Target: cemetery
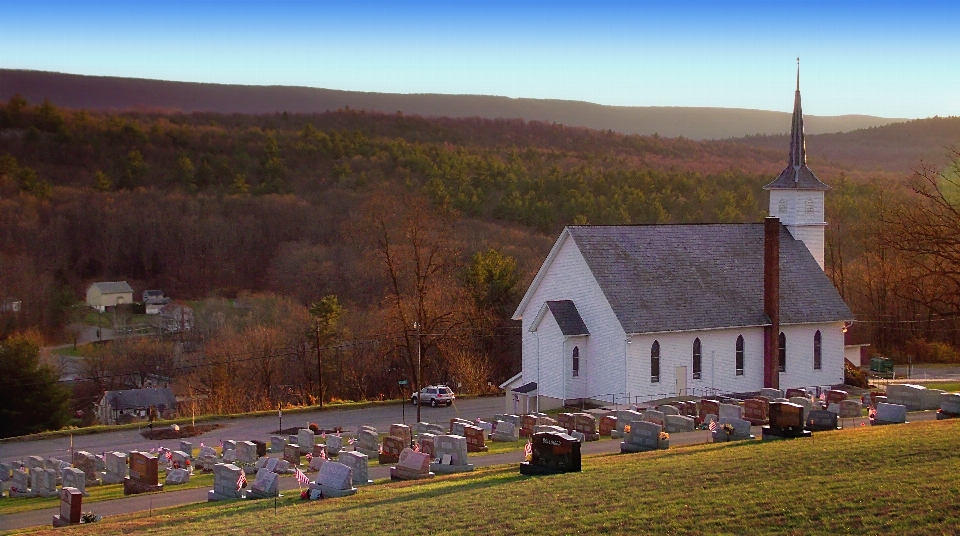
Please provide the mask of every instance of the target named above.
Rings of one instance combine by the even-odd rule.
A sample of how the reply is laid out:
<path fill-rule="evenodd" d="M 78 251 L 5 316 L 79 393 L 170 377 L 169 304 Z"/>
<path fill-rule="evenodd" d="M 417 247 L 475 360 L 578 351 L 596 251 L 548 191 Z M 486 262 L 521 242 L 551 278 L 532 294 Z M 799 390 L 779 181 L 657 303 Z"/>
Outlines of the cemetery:
<path fill-rule="evenodd" d="M 581 471 L 581 446 L 604 437 L 620 437 L 620 453 L 649 453 L 670 448 L 670 433 L 692 433 L 716 423 L 709 436 L 712 443 L 755 439 L 750 427 L 763 422 L 763 439 L 807 437 L 813 432 L 842 429 L 843 419 L 860 418 L 863 405 L 844 391 L 826 391 L 819 400 L 805 392 L 788 392 L 792 397 L 771 401 L 762 396 L 741 400 L 722 397 L 607 412 L 562 412 L 555 415 L 496 415 L 493 421 L 453 419 L 447 427 L 423 422 L 410 426 L 395 424 L 382 436 L 370 427 L 361 427 L 349 442 L 339 435 L 319 438 L 309 429 L 300 429 L 296 435 L 271 436 L 268 441 L 223 440 L 223 451 L 181 440 L 177 450 L 160 449 L 159 453 L 131 452 L 73 453 L 74 466 L 55 458 L 27 457 L 22 463 L 0 463 L 0 478 L 8 495 L 33 501 L 61 499 L 65 488 L 95 502 L 116 495 L 119 484 L 124 495 L 209 486 L 208 501 L 279 498 L 281 477 L 292 474 L 306 453 L 307 463 L 298 467 L 316 474 L 305 487 L 308 498 L 333 498 L 356 494 L 358 487 L 371 485 L 369 456 L 362 450 L 376 451 L 378 465 L 389 466 L 389 479 L 414 481 L 476 470 L 467 456 L 492 452 L 512 452 L 522 450 L 521 432 L 527 434 L 532 446 L 529 458 L 519 466 L 522 475 L 554 474 Z M 871 425 L 906 423 L 907 405 L 888 403 L 889 397 L 871 396 Z M 937 420 L 960 414 L 960 394 L 937 392 Z M 915 389 L 908 388 L 896 399 L 925 400 Z M 55 522 L 73 519 L 65 511 Z M 300 443 L 313 445 L 307 453 Z M 337 462 L 330 461 L 336 451 Z M 0 514 L 6 511 L 0 502 Z"/>

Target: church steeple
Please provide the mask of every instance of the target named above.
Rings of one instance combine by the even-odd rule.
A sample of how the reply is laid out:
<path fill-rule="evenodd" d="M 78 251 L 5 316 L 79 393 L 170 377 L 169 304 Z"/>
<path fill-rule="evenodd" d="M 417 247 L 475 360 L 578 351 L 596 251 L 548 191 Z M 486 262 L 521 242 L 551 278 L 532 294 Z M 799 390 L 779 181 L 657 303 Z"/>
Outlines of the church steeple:
<path fill-rule="evenodd" d="M 801 167 L 806 165 L 805 142 L 804 136 L 802 106 L 801 105 L 799 57 L 797 59 L 797 84 L 796 88 L 791 131 L 791 144 L 789 165 L 793 167 L 796 171 Z M 796 181 L 799 176 L 795 176 Z"/>
<path fill-rule="evenodd" d="M 824 192 L 831 188 L 819 180 L 807 166 L 803 120 L 799 82 L 799 58 L 797 58 L 797 82 L 791 128 L 789 157 L 788 164 L 774 181 L 763 187 L 770 192 L 769 215 L 778 217 L 795 239 L 803 241 L 822 269 L 824 265 Z"/>

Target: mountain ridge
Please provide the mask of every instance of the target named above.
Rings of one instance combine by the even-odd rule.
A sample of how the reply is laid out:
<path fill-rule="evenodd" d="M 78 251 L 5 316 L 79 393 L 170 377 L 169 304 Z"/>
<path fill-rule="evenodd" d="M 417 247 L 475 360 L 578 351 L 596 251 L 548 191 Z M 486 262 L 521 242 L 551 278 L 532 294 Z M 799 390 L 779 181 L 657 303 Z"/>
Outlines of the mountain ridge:
<path fill-rule="evenodd" d="M 18 93 L 32 103 L 48 99 L 63 107 L 113 111 L 120 110 L 202 112 L 255 114 L 288 113 L 315 113 L 346 108 L 432 117 L 516 118 L 632 134 L 684 137 L 697 140 L 735 138 L 759 134 L 773 135 L 787 133 L 790 125 L 790 113 L 762 110 L 703 107 L 644 107 L 612 106 L 579 101 L 475 95 L 374 93 L 294 86 L 259 86 L 169 81 L 135 78 L 81 75 L 28 70 L 0 69 L 0 99 L 5 100 Z M 901 122 L 906 119 L 849 114 L 838 116 L 805 115 L 805 126 L 808 134 L 843 132 Z"/>

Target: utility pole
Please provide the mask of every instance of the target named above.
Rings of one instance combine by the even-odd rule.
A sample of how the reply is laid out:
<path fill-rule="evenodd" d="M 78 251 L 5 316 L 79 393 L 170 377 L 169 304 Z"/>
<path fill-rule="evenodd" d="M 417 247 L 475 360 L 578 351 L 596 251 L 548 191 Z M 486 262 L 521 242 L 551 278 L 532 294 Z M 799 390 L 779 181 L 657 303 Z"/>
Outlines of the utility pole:
<path fill-rule="evenodd" d="M 417 423 L 421 422 L 421 412 L 422 400 L 420 396 L 422 390 L 421 383 L 421 328 L 419 322 L 414 322 L 414 327 L 416 331 L 417 359 L 417 368 L 416 387 L 418 395 L 417 396 Z"/>
<path fill-rule="evenodd" d="M 318 378 L 319 402 L 320 409 L 323 405 L 322 373 L 320 347 L 320 324 L 319 319 L 317 319 L 316 330 L 316 342 L 317 356 Z"/>

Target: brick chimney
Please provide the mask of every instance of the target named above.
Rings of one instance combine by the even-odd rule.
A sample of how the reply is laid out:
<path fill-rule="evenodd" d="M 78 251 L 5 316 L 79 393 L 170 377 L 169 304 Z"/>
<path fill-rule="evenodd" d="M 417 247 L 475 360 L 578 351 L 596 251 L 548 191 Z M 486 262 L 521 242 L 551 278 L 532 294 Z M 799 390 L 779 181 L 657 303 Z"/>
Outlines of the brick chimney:
<path fill-rule="evenodd" d="M 764 387 L 771 388 L 779 388 L 778 342 L 779 338 L 779 312 L 780 294 L 779 290 L 780 270 L 779 254 L 780 250 L 780 220 L 776 217 L 766 217 L 764 224 L 764 258 L 763 287 L 764 311 L 770 321 L 770 325 L 764 328 Z"/>

